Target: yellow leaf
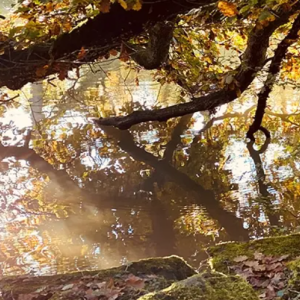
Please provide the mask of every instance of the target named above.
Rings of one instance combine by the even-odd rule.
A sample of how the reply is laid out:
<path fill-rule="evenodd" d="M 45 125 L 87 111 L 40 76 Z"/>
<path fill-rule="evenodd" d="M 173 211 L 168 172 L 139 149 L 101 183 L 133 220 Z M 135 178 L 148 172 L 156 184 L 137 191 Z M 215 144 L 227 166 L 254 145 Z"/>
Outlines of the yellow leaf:
<path fill-rule="evenodd" d="M 223 15 L 228 17 L 232 17 L 237 15 L 238 14 L 238 10 L 237 9 L 236 4 L 225 1 L 219 1 L 218 4 L 218 8 Z"/>
<path fill-rule="evenodd" d="M 128 7 L 127 3 L 123 0 L 118 0 L 119 4 L 125 9 L 129 8 Z"/>
<path fill-rule="evenodd" d="M 53 4 L 54 3 L 50 2 L 46 4 L 46 11 L 49 12 L 53 11 L 53 7 L 54 9 Z"/>
<path fill-rule="evenodd" d="M 136 11 L 140 10 L 142 8 L 142 4 L 141 1 L 137 0 L 137 2 L 133 5 L 132 9 Z"/>

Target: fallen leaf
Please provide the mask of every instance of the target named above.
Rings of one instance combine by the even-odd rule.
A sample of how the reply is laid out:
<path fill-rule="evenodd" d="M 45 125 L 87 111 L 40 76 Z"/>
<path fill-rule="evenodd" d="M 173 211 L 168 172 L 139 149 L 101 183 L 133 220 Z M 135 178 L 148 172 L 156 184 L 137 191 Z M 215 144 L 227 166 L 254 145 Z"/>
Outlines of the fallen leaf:
<path fill-rule="evenodd" d="M 255 265 L 252 267 L 254 271 L 259 272 L 265 271 L 266 270 L 266 266 L 261 264 L 257 264 L 259 265 Z"/>
<path fill-rule="evenodd" d="M 19 294 L 17 299 L 20 300 L 31 300 L 35 298 L 36 296 L 37 298 L 37 294 Z"/>
<path fill-rule="evenodd" d="M 267 286 L 266 295 L 266 299 L 273 299 L 276 295 L 276 293 L 273 287 L 274 286 L 269 285 Z"/>
<path fill-rule="evenodd" d="M 291 256 L 288 254 L 287 255 L 283 255 L 278 258 L 278 260 L 279 262 L 285 260 Z"/>
<path fill-rule="evenodd" d="M 244 261 L 243 264 L 249 267 L 254 268 L 252 267 L 258 268 L 259 264 L 258 261 Z"/>
<path fill-rule="evenodd" d="M 266 268 L 268 271 L 275 270 L 276 268 L 277 272 L 280 270 L 284 270 L 285 267 L 281 264 L 283 263 L 277 262 L 279 263 L 274 263 L 266 266 Z"/>
<path fill-rule="evenodd" d="M 64 286 L 63 285 L 62 291 L 68 290 L 73 288 L 74 284 L 68 284 Z"/>
<path fill-rule="evenodd" d="M 105 288 L 107 283 L 104 281 L 105 282 L 97 283 L 95 284 L 97 285 L 99 289 Z"/>
<path fill-rule="evenodd" d="M 259 261 L 263 260 L 264 256 L 262 253 L 256 252 L 255 251 L 254 256 L 255 260 L 261 260 Z"/>
<path fill-rule="evenodd" d="M 125 281 L 127 286 L 128 286 L 138 289 L 143 289 L 145 285 L 144 279 L 143 279 L 132 274 L 131 273 Z"/>
<path fill-rule="evenodd" d="M 233 259 L 234 262 L 242 262 L 247 260 L 248 258 L 248 256 L 242 255 L 244 256 L 239 256 Z"/>

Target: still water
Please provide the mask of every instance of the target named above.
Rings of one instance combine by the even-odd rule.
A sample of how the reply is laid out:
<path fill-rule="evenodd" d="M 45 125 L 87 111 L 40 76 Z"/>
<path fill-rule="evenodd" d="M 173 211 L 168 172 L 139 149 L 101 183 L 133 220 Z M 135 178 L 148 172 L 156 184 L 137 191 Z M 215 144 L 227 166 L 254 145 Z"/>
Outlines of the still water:
<path fill-rule="evenodd" d="M 92 118 L 123 114 L 139 109 L 163 107 L 183 101 L 179 89 L 172 85 L 161 86 L 154 81 L 150 72 L 135 72 L 113 59 L 103 64 L 83 67 L 77 72 L 69 72 L 68 78 L 62 81 L 54 77 L 35 84 L 29 84 L 19 91 L 0 90 L 9 97 L 18 96 L 9 107 L 1 111 L 0 180 L 0 276 L 23 274 L 43 275 L 104 268 L 128 263 L 141 258 L 174 254 L 182 256 L 197 268 L 201 259 L 206 258 L 205 247 L 223 241 L 256 239 L 266 236 L 295 232 L 299 229 L 300 191 L 300 153 L 298 145 L 300 130 L 299 90 L 288 87 L 284 90 L 280 87 L 276 87 L 269 102 L 269 107 L 263 125 L 270 130 L 272 137 L 269 141 L 258 135 L 256 145 L 247 141 L 245 136 L 255 110 L 255 98 L 252 93 L 246 93 L 237 101 L 218 109 L 216 113 L 198 113 L 162 123 L 154 122 L 135 126 L 124 132 L 113 128 L 100 128 L 93 124 Z"/>

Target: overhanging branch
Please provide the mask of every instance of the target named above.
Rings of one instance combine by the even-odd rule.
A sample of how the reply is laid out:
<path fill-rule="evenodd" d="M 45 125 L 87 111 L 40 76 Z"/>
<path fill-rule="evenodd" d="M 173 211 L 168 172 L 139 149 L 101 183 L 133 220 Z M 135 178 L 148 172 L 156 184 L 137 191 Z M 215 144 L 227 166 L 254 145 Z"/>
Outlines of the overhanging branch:
<path fill-rule="evenodd" d="M 292 28 L 283 40 L 279 44 L 277 48 L 271 61 L 267 78 L 258 96 L 258 101 L 254 121 L 250 127 L 247 133 L 247 137 L 254 141 L 255 139 L 254 134 L 259 130 L 263 131 L 268 139 L 271 136 L 265 128 L 261 126 L 267 103 L 267 100 L 274 85 L 277 76 L 280 71 L 280 67 L 283 60 L 289 47 L 298 39 L 299 35 L 298 33 L 300 29 L 300 15 L 298 15 L 293 24 Z"/>
<path fill-rule="evenodd" d="M 191 102 L 180 104 L 157 110 L 136 111 L 127 116 L 122 116 L 100 119 L 96 121 L 99 125 L 112 126 L 118 127 L 120 129 L 127 129 L 136 124 L 151 121 L 165 121 L 171 118 L 193 113 L 200 111 L 210 110 L 223 104 L 229 103 L 237 98 L 236 91 L 232 91 L 225 88 L 219 91 L 215 92 L 208 95 L 197 98 L 193 98 Z M 235 80 L 239 83 L 239 90 L 242 92 L 247 89 L 255 77 L 257 72 L 262 69 L 264 65 L 270 37 L 278 27 L 288 22 L 289 16 L 297 10 L 300 3 L 297 3 L 290 12 L 281 13 L 281 14 L 277 16 L 277 19 L 262 28 L 261 24 L 257 24 L 252 30 L 249 36 L 247 46 L 242 58 L 242 63 L 236 70 Z"/>
<path fill-rule="evenodd" d="M 179 14 L 185 14 L 193 8 L 199 8 L 217 1 L 211 0 L 201 1 L 177 0 L 178 1 L 167 0 L 163 1 L 152 1 L 148 3 L 145 0 L 140 11 L 136 11 L 132 10 L 126 11 L 117 3 L 111 6 L 109 13 L 102 13 L 90 20 L 85 24 L 69 33 L 63 34 L 55 40 L 50 40 L 45 43 L 40 43 L 23 50 L 16 50 L 9 48 L 6 53 L 0 56 L 0 86 L 6 86 L 11 89 L 18 89 L 28 82 L 33 82 L 42 79 L 36 76 L 36 69 L 47 65 L 47 71 L 44 76 L 60 72 L 61 66 L 56 63 L 62 60 L 71 62 L 62 66 L 65 68 L 72 68 L 72 62 L 77 60 L 78 53 L 83 46 L 87 50 L 86 55 L 81 62 L 91 62 L 95 60 L 100 56 L 104 56 L 112 49 L 119 49 L 123 41 L 127 41 L 131 38 L 143 33 L 146 27 L 158 23 L 156 22 L 171 20 Z"/>

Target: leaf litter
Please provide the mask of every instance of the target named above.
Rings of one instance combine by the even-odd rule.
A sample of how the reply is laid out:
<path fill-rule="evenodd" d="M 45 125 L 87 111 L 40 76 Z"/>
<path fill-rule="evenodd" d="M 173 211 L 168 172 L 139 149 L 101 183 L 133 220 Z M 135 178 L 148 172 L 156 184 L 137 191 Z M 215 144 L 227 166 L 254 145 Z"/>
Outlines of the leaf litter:
<path fill-rule="evenodd" d="M 48 299 L 53 295 L 57 293 L 69 299 L 73 299 L 99 300 L 97 299 L 106 300 L 115 300 L 119 297 L 125 294 L 138 293 L 143 294 L 147 293 L 144 289 L 146 283 L 156 280 L 158 276 L 152 274 L 150 275 L 136 276 L 132 274 L 126 274 L 116 278 L 110 278 L 104 281 L 99 279 L 96 275 L 83 276 L 65 284 L 61 284 L 53 286 L 47 286 L 39 288 L 34 293 L 22 294 L 17 295 L 16 300 L 25 300 Z"/>
<path fill-rule="evenodd" d="M 286 262 L 290 255 L 283 255 L 279 257 L 265 255 L 256 251 L 252 260 L 247 255 L 242 255 L 235 258 L 233 260 L 236 264 L 230 267 L 231 270 L 242 277 L 246 280 L 260 293 L 259 295 L 260 299 L 265 300 L 274 300 L 279 298 L 283 296 L 285 292 L 285 288 L 288 282 L 289 274 L 288 268 L 286 266 Z"/>

